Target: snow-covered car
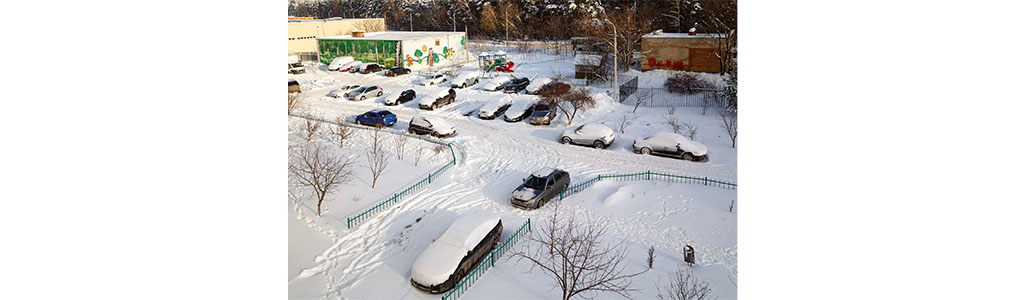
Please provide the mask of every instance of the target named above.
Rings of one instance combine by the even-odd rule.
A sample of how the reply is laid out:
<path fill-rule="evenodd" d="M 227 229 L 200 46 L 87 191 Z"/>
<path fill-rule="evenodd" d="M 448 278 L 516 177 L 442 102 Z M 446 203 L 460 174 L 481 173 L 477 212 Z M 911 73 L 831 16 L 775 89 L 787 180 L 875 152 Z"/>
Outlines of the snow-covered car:
<path fill-rule="evenodd" d="M 297 81 L 293 79 L 289 79 L 288 82 L 288 93 L 301 93 L 301 90 L 300 85 Z"/>
<path fill-rule="evenodd" d="M 298 74 L 305 73 L 305 70 L 298 56 L 294 54 L 288 53 L 288 74 Z"/>
<path fill-rule="evenodd" d="M 508 76 L 499 76 L 487 82 L 483 83 L 480 89 L 487 91 L 495 91 L 501 86 L 512 79 Z"/>
<path fill-rule="evenodd" d="M 423 134 L 427 134 L 438 137 L 446 137 L 455 136 L 456 130 L 452 125 L 442 118 L 434 115 L 417 115 L 412 118 L 409 125 L 408 132 L 414 134 L 422 135 Z"/>
<path fill-rule="evenodd" d="M 633 146 L 635 153 L 660 155 L 664 156 L 677 157 L 685 160 L 698 161 L 703 161 L 707 159 L 707 147 L 704 145 L 671 132 L 660 132 L 646 138 L 634 141 Z"/>
<path fill-rule="evenodd" d="M 421 82 L 421 85 L 425 86 L 432 85 L 436 85 L 441 83 L 447 81 L 447 77 L 443 74 L 435 74 L 429 76 Z"/>
<path fill-rule="evenodd" d="M 362 74 L 366 74 L 375 73 L 384 70 L 385 68 L 381 65 L 374 63 L 369 63 L 361 66 L 359 72 Z"/>
<path fill-rule="evenodd" d="M 510 107 L 512 102 L 510 97 L 508 95 L 496 101 L 491 101 L 487 103 L 479 110 L 478 115 L 480 119 L 490 120 L 495 118 L 501 115 Z"/>
<path fill-rule="evenodd" d="M 496 247 L 500 239 L 503 228 L 502 222 L 499 216 L 487 213 L 474 213 L 457 218 L 443 234 L 432 242 L 421 254 L 414 263 L 411 272 L 411 284 L 417 288 L 432 293 L 441 293 L 451 289 L 489 253 Z"/>
<path fill-rule="evenodd" d="M 359 72 L 363 65 L 365 65 L 365 63 L 356 61 L 358 62 L 356 62 L 353 63 L 348 71 L 348 72 L 353 73 Z"/>
<path fill-rule="evenodd" d="M 531 115 L 533 111 L 534 105 L 536 100 L 532 98 L 530 99 L 522 99 L 514 101 L 504 115 L 504 120 L 508 122 L 518 122 Z"/>
<path fill-rule="evenodd" d="M 539 103 L 534 106 L 529 118 L 528 122 L 533 125 L 550 125 L 552 120 L 557 116 L 557 107 L 544 103 Z"/>
<path fill-rule="evenodd" d="M 451 82 L 452 87 L 461 88 L 465 88 L 477 84 L 479 81 L 480 72 L 476 71 L 469 71 L 471 72 L 466 72 L 459 75 L 454 78 Z"/>
<path fill-rule="evenodd" d="M 374 86 L 366 86 L 358 88 L 349 92 L 345 94 L 347 98 L 352 101 L 361 101 L 366 100 L 367 97 L 377 97 L 383 95 L 383 89 L 376 85 Z"/>
<path fill-rule="evenodd" d="M 544 206 L 550 200 L 568 187 L 570 183 L 570 175 L 566 172 L 562 170 L 550 168 L 544 168 L 533 173 L 530 177 L 523 180 L 523 184 L 513 191 L 510 201 L 513 206 L 523 209 L 536 209 Z"/>
<path fill-rule="evenodd" d="M 552 78 L 545 77 L 543 78 L 539 78 L 531 81 L 529 85 L 525 89 L 525 93 L 530 94 L 537 94 L 543 86 L 551 82 L 552 82 Z"/>
<path fill-rule="evenodd" d="M 575 128 L 567 128 L 561 133 L 560 140 L 563 144 L 567 144 L 590 145 L 600 149 L 605 148 L 613 143 L 615 136 L 612 129 L 600 123 L 592 123 L 579 126 Z"/>
<path fill-rule="evenodd" d="M 349 56 L 341 56 L 333 59 L 329 65 L 328 68 L 329 71 L 339 71 L 340 67 L 354 61 L 353 57 Z"/>
<path fill-rule="evenodd" d="M 441 89 L 421 99 L 417 106 L 421 109 L 428 110 L 434 110 L 440 107 L 445 105 L 450 104 L 454 101 L 456 97 L 456 93 L 454 89 L 449 89 L 447 90 Z"/>
<path fill-rule="evenodd" d="M 384 104 L 389 106 L 398 104 L 405 103 L 414 99 L 415 99 L 416 95 L 415 91 L 411 88 L 400 93 L 393 93 L 386 97 L 384 101 Z"/>
<path fill-rule="evenodd" d="M 527 78 L 517 78 L 509 81 L 502 85 L 499 89 L 507 93 L 517 93 L 525 89 L 528 84 L 529 86 L 530 80 Z"/>
<path fill-rule="evenodd" d="M 329 97 L 338 98 L 348 97 L 345 95 L 350 92 L 359 88 L 360 88 L 360 85 L 347 85 L 331 91 L 328 94 Z"/>
<path fill-rule="evenodd" d="M 353 68 L 354 66 L 358 67 L 359 63 L 360 65 L 361 63 L 357 61 L 350 61 L 352 62 L 347 62 L 340 65 L 337 71 L 342 72 L 350 72 Z"/>

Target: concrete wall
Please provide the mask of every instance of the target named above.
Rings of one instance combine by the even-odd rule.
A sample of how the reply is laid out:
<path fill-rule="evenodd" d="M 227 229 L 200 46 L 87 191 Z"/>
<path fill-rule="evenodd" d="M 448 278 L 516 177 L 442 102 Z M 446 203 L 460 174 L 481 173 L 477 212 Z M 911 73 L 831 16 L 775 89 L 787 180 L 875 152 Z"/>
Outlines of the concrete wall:
<path fill-rule="evenodd" d="M 368 32 L 384 31 L 385 27 L 384 18 L 374 18 L 372 19 L 351 19 L 329 20 L 319 20 L 288 23 L 288 53 L 313 52 L 318 51 L 317 46 L 317 37 L 332 36 L 350 34 L 353 29 L 362 29 Z"/>
<path fill-rule="evenodd" d="M 427 38 L 404 40 L 401 43 L 401 55 L 404 67 L 416 70 L 427 68 L 444 61 L 452 59 L 455 54 L 464 49 L 465 44 L 465 34 L 461 32 L 453 32 L 444 36 Z M 416 55 L 419 49 L 420 56 Z"/>
<path fill-rule="evenodd" d="M 641 70 L 645 71 L 653 69 L 663 69 L 718 73 L 720 69 L 718 60 L 714 54 L 714 38 L 709 36 L 692 36 L 690 37 L 642 37 L 642 51 Z"/>

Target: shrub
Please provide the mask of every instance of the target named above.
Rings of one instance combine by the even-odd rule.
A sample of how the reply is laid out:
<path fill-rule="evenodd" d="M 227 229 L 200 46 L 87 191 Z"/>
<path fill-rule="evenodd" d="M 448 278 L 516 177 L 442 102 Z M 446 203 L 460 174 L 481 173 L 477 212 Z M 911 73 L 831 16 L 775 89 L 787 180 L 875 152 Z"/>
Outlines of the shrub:
<path fill-rule="evenodd" d="M 703 89 L 713 89 L 717 88 L 716 84 L 693 73 L 679 72 L 669 77 L 665 83 L 665 87 L 671 92 L 677 93 L 694 94 Z"/>

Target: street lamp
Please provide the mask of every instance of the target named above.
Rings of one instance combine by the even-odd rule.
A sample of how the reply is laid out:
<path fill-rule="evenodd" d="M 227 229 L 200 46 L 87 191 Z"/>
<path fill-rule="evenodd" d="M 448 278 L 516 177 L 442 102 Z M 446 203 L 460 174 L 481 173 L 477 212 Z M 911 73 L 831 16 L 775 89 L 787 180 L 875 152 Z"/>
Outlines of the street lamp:
<path fill-rule="evenodd" d="M 618 79 L 618 36 L 615 24 L 608 20 L 607 16 L 603 21 L 611 25 L 613 29 L 614 53 L 614 94 L 616 102 L 620 102 Z"/>

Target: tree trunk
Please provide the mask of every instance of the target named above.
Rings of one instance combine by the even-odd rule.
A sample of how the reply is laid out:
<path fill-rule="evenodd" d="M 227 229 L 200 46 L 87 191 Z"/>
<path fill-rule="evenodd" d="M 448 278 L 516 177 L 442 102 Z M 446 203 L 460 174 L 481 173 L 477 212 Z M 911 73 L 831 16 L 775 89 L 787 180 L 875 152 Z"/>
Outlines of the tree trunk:
<path fill-rule="evenodd" d="M 325 192 L 319 192 L 318 195 L 318 199 L 317 210 L 318 218 L 321 214 L 321 205 L 324 198 L 324 196 Z"/>

